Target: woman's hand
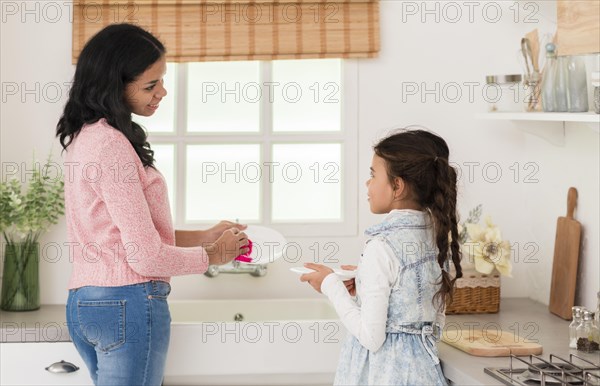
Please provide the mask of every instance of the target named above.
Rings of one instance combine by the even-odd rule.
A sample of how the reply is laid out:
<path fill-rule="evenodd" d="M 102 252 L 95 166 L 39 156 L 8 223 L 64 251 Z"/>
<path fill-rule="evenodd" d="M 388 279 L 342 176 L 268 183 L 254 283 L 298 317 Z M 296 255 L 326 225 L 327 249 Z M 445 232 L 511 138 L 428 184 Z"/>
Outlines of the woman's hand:
<path fill-rule="evenodd" d="M 175 245 L 181 247 L 195 247 L 200 246 L 205 247 L 206 245 L 213 244 L 226 230 L 236 228 L 240 231 L 246 230 L 247 225 L 235 223 L 228 221 L 222 221 L 207 230 L 175 230 Z"/>
<path fill-rule="evenodd" d="M 222 265 L 231 261 L 241 254 L 245 254 L 249 251 L 248 244 L 248 239 L 246 234 L 235 227 L 223 231 L 215 242 L 205 247 L 207 253 L 209 258 L 209 264 L 214 265 Z"/>
<path fill-rule="evenodd" d="M 326 276 L 334 272 L 333 270 L 323 265 L 311 263 L 304 263 L 304 267 L 312 269 L 316 271 L 311 273 L 301 275 L 300 280 L 303 282 L 308 282 L 317 292 L 321 293 L 321 285 Z"/>
<path fill-rule="evenodd" d="M 355 279 L 353 278 L 342 282 L 346 287 L 346 288 L 351 296 L 355 296 L 356 294 L 356 290 Z M 348 270 L 353 271 L 357 269 L 357 266 L 353 265 L 343 265 L 340 267 L 344 270 Z"/>
<path fill-rule="evenodd" d="M 206 230 L 207 234 L 207 241 L 211 243 L 216 241 L 225 231 L 236 227 L 239 231 L 244 231 L 248 226 L 244 224 L 240 224 L 225 220 L 220 222 L 214 226 Z"/>

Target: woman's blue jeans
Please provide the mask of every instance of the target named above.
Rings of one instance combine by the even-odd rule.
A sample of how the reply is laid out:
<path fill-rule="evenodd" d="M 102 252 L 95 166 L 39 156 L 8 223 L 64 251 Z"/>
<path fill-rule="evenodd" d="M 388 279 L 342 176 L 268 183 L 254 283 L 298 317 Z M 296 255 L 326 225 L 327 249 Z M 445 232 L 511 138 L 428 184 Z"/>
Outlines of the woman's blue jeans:
<path fill-rule="evenodd" d="M 170 336 L 170 325 L 171 319 L 167 301 L 170 290 L 170 284 L 160 281 L 152 281 L 144 283 L 117 287 L 100 287 L 88 286 L 70 290 L 67 305 L 67 320 L 70 336 L 78 351 L 88 368 L 95 385 L 161 385 L 163 376 Z"/>

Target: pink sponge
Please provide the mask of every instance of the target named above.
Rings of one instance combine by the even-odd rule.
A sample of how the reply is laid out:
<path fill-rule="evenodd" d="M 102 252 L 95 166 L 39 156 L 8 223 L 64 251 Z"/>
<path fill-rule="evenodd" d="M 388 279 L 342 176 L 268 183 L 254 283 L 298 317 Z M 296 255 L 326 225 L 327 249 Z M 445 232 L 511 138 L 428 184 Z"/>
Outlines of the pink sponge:
<path fill-rule="evenodd" d="M 243 254 L 240 255 L 235 258 L 235 260 L 249 263 L 252 262 L 252 257 L 251 259 L 250 255 L 252 251 L 252 246 L 253 244 L 251 240 L 248 240 L 248 244 L 247 246 L 249 249 L 247 253 Z"/>

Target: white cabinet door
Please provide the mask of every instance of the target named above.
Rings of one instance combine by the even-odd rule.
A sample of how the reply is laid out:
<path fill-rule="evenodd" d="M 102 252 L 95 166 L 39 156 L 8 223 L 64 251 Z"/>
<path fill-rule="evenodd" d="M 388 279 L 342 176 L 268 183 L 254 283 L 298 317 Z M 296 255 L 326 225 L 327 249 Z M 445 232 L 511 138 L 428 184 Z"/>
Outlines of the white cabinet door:
<path fill-rule="evenodd" d="M 58 342 L 54 343 L 0 343 L 0 385 L 93 385 L 87 369 L 75 348 L 71 342 Z M 80 369 L 69 373 L 53 373 L 45 369 L 57 362 L 66 361 Z"/>

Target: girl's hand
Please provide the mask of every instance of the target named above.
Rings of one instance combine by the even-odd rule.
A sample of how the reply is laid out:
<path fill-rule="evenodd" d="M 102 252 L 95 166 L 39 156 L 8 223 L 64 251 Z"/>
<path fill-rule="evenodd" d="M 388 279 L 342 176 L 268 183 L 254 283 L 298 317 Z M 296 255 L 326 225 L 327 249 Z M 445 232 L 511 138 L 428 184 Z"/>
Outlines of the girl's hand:
<path fill-rule="evenodd" d="M 216 241 L 225 231 L 232 228 L 236 228 L 240 231 L 244 231 L 248 226 L 244 224 L 240 224 L 229 221 L 224 220 L 219 222 L 219 223 L 212 227 L 207 230 L 207 241 L 212 243 Z"/>
<path fill-rule="evenodd" d="M 356 294 L 356 290 L 355 279 L 353 278 L 342 282 L 346 287 L 346 288 L 351 296 L 355 296 Z M 340 267 L 344 270 L 348 270 L 353 271 L 357 269 L 357 266 L 353 265 L 343 265 Z"/>
<path fill-rule="evenodd" d="M 231 261 L 241 254 L 245 254 L 249 251 L 248 244 L 248 239 L 246 234 L 235 227 L 225 230 L 216 241 L 205 248 L 209 258 L 209 264 L 213 265 L 222 265 Z"/>
<path fill-rule="evenodd" d="M 317 292 L 321 293 L 321 285 L 326 276 L 334 272 L 333 270 L 323 265 L 311 263 L 304 263 L 304 267 L 312 269 L 316 271 L 311 273 L 301 275 L 300 280 L 303 282 L 308 282 Z"/>

